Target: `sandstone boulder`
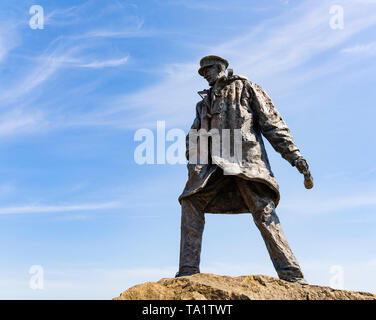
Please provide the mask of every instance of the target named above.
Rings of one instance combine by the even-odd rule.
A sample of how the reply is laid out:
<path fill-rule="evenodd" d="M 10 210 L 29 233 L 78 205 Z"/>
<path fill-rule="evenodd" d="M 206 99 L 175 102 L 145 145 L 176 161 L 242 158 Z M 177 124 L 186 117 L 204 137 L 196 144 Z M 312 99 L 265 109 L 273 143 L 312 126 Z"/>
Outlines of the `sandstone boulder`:
<path fill-rule="evenodd" d="M 376 300 L 376 296 L 370 293 L 339 290 L 331 289 L 333 288 L 311 285 L 302 285 L 297 283 L 293 283 L 263 275 L 254 275 L 233 277 L 202 273 L 190 276 L 175 278 L 164 278 L 157 282 L 148 282 L 131 287 L 113 300 Z"/>

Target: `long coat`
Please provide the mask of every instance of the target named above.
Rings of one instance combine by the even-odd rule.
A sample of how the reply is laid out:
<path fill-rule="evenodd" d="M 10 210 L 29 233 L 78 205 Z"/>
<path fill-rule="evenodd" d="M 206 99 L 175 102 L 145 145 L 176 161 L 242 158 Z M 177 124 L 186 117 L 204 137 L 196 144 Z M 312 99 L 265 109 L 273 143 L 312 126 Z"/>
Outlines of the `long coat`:
<path fill-rule="evenodd" d="M 179 201 L 194 194 L 203 189 L 213 174 L 219 167 L 224 170 L 230 172 L 235 176 L 251 181 L 261 182 L 273 191 L 273 201 L 277 207 L 280 197 L 278 183 L 272 172 L 263 141 L 262 135 L 268 140 L 277 152 L 292 165 L 301 155 L 291 136 L 289 129 L 267 94 L 261 87 L 242 76 L 235 75 L 230 77 L 220 79 L 210 90 L 205 90 L 199 93 L 203 98 L 196 106 L 196 117 L 191 128 L 198 130 L 202 128 L 208 130 L 215 128 L 221 132 L 221 129 L 240 129 L 241 134 L 242 154 L 242 161 L 230 162 L 223 158 L 217 156 L 215 163 L 203 164 L 188 164 L 188 179 L 184 191 L 179 197 Z M 215 209 L 207 212 L 218 213 L 244 213 L 250 211 L 242 203 L 240 194 L 234 191 L 230 194 L 223 194 L 216 198 Z M 187 150 L 186 154 L 188 160 L 189 139 L 187 134 Z M 238 198 L 238 206 L 234 208 L 234 199 Z"/>

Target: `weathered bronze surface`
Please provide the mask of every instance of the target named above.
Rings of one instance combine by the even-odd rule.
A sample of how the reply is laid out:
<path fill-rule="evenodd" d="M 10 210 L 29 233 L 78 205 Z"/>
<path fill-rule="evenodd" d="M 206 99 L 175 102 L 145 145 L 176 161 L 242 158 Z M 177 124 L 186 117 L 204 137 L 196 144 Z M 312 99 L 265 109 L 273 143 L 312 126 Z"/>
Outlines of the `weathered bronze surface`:
<path fill-rule="evenodd" d="M 241 160 L 232 161 L 220 156 L 210 158 L 208 163 L 188 163 L 188 180 L 182 194 L 179 198 L 182 208 L 180 261 L 179 270 L 176 276 L 189 275 L 200 272 L 199 268 L 202 237 L 205 221 L 205 213 L 250 213 L 264 240 L 274 266 L 280 278 L 288 281 L 305 282 L 301 269 L 286 240 L 275 211 L 280 199 L 279 186 L 272 172 L 263 141 L 262 135 L 268 140 L 276 151 L 293 166 L 297 168 L 305 177 L 305 185 L 308 189 L 313 187 L 313 181 L 307 162 L 302 156 L 291 135 L 289 129 L 269 97 L 262 88 L 245 77 L 232 74 L 232 70 L 225 74 L 228 63 L 225 59 L 213 55 L 201 59 L 199 72 L 209 83 L 210 89 L 198 92 L 202 99 L 196 106 L 196 115 L 191 129 L 203 129 L 208 130 L 217 129 L 220 133 L 224 129 L 241 130 Z M 189 136 L 187 136 L 187 149 L 186 156 L 189 161 Z"/>

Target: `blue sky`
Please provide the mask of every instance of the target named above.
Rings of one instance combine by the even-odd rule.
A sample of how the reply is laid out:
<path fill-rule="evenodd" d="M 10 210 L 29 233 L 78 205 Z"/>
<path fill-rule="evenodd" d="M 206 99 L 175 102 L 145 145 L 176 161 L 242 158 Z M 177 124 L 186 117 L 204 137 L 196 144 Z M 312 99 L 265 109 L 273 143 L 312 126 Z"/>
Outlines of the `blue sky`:
<path fill-rule="evenodd" d="M 344 289 L 376 292 L 376 234 L 376 176 L 374 131 L 375 112 L 376 0 L 302 1 L 183 1 L 177 0 L 115 1 L 22 1 L 2 0 L 0 6 L 0 164 L 0 298 L 7 299 L 109 299 L 135 284 L 173 276 L 178 266 L 180 208 L 177 198 L 183 189 L 187 175 L 185 165 L 137 165 L 132 157 L 137 143 L 133 138 L 136 130 L 142 128 L 155 130 L 157 120 L 165 120 L 167 127 L 188 130 L 193 120 L 195 104 L 199 98 L 196 92 L 208 86 L 197 73 L 198 63 L 203 55 L 214 54 L 226 57 L 235 73 L 244 75 L 265 88 L 288 124 L 299 148 L 310 164 L 315 181 L 314 190 L 304 190 L 302 176 L 268 146 L 270 161 L 281 188 L 281 201 L 277 211 L 290 244 L 301 265 L 306 278 L 311 284 L 330 285 L 331 266 L 339 265 L 344 269 Z M 249 215 L 207 215 L 202 256 L 201 271 L 229 275 L 262 274 L 276 276 L 260 234 Z M 29 8 L 35 3 L 44 7 L 45 23 L 43 30 L 31 30 Z M 29 287 L 31 265 L 41 265 L 44 270 L 44 290 L 34 290 Z M 344 10 L 344 28 L 334 30 L 329 26 L 331 5 L 341 5 Z"/>

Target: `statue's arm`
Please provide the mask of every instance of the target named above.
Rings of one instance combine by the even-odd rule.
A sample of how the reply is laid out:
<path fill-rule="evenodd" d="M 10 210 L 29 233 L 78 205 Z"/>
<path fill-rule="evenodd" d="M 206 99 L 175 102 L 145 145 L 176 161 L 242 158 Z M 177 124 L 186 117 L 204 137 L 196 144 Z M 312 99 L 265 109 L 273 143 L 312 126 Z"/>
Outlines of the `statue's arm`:
<path fill-rule="evenodd" d="M 291 135 L 290 131 L 287 125 L 284 121 L 270 98 L 262 88 L 256 84 L 252 83 L 250 84 L 251 94 L 251 105 L 253 110 L 256 114 L 259 127 L 262 133 L 276 151 L 280 153 L 284 159 L 286 159 L 292 166 L 296 166 L 296 161 L 303 158 Z"/>

